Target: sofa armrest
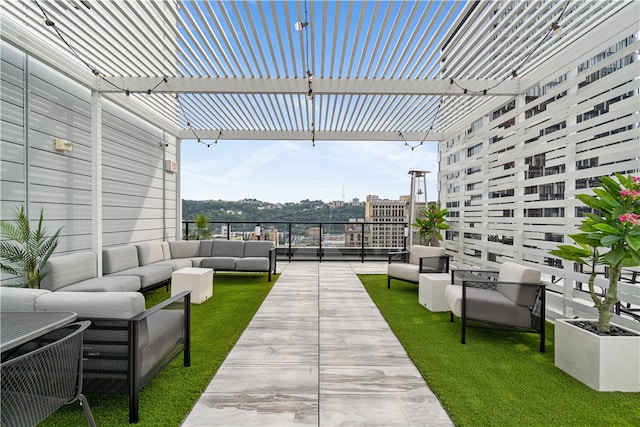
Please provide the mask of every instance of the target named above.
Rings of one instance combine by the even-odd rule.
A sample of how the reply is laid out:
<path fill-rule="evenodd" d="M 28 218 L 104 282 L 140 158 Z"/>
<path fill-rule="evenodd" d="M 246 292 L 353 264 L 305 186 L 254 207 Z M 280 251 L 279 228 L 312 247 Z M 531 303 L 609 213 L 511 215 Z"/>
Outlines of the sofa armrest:
<path fill-rule="evenodd" d="M 419 260 L 419 273 L 430 272 L 434 272 L 449 273 L 449 267 L 450 255 L 442 255 L 440 256 L 435 256 L 421 257 Z M 428 266 L 429 270 L 426 270 Z"/>
<path fill-rule="evenodd" d="M 268 280 L 270 283 L 271 279 L 271 273 L 275 274 L 276 272 L 276 259 L 277 252 L 276 254 L 277 249 L 278 248 L 274 247 L 269 250 L 269 267 Z"/>

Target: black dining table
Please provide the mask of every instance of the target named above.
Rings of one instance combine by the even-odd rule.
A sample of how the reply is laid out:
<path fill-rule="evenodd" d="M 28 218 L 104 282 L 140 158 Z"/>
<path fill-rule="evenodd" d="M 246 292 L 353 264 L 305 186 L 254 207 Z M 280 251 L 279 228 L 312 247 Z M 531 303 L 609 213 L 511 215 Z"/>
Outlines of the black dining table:
<path fill-rule="evenodd" d="M 77 314 L 73 312 L 2 312 L 0 315 L 0 353 L 3 353 L 39 337 L 76 320 Z"/>

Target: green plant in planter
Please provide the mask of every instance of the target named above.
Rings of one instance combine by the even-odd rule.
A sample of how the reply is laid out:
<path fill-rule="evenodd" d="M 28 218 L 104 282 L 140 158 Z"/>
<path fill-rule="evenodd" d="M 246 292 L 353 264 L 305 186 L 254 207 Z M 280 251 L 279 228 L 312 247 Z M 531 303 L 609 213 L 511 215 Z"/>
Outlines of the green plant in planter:
<path fill-rule="evenodd" d="M 16 276 L 21 277 L 23 286 L 33 288 L 39 288 L 41 280 L 47 275 L 42 270 L 47 260 L 57 248 L 60 228 L 51 237 L 42 225 L 43 219 L 43 212 L 41 208 L 37 229 L 31 230 L 30 223 L 24 211 L 24 206 L 15 209 L 15 222 L 0 221 L 1 237 L 8 240 L 0 240 L 0 269 Z"/>
<path fill-rule="evenodd" d="M 194 221 L 197 229 L 196 240 L 203 240 L 208 239 L 211 235 L 211 231 L 208 227 L 210 223 L 209 217 L 202 213 L 196 215 Z"/>
<path fill-rule="evenodd" d="M 416 218 L 416 222 L 412 226 L 417 227 L 420 237 L 421 243 L 431 244 L 434 239 L 441 241 L 444 240 L 440 230 L 446 230 L 450 228 L 446 221 L 445 217 L 448 213 L 448 209 L 444 208 L 444 209 L 439 208 L 436 203 L 432 202 L 428 203 L 427 208 L 421 211 L 423 218 Z"/>
<path fill-rule="evenodd" d="M 587 214 L 578 229 L 582 232 L 568 236 L 579 246 L 559 245 L 557 249 L 550 251 L 552 255 L 592 267 L 588 284 L 591 297 L 599 313 L 598 330 L 605 333 L 610 332 L 610 320 L 612 316 L 612 310 L 617 301 L 617 287 L 622 268 L 640 265 L 640 176 L 615 174 L 616 179 L 607 176 L 600 178 L 600 187 L 592 189 L 596 196 L 580 194 L 575 197 L 595 211 Z M 594 287 L 597 265 L 609 266 L 609 286 L 603 298 L 596 293 Z"/>

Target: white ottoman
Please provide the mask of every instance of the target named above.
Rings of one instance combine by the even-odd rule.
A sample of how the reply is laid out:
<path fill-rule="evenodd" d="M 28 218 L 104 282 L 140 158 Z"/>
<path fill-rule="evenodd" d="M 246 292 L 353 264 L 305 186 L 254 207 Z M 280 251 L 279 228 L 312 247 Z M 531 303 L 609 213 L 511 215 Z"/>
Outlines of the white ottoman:
<path fill-rule="evenodd" d="M 431 311 L 436 312 L 451 311 L 444 297 L 445 288 L 451 283 L 451 276 L 447 273 L 421 273 L 419 276 L 419 303 Z"/>
<path fill-rule="evenodd" d="M 213 269 L 209 268 L 200 268 L 188 267 L 173 272 L 171 282 L 171 295 L 173 296 L 183 291 L 188 290 L 192 290 L 191 299 L 191 303 L 198 304 L 202 303 L 212 296 L 213 292 Z"/>

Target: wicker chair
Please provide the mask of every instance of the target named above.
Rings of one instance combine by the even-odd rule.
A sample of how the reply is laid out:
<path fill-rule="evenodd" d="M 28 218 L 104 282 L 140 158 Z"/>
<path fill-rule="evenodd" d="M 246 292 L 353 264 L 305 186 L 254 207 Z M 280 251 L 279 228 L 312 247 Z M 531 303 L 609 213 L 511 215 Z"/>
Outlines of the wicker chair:
<path fill-rule="evenodd" d="M 62 406 L 79 401 L 90 426 L 94 427 L 95 423 L 88 403 L 82 392 L 82 353 L 83 331 L 91 324 L 88 320 L 67 325 L 25 344 L 13 354 L 12 358 L 1 364 L 1 413 L 0 422 L 2 426 L 20 427 L 25 426 L 34 426 L 46 418 Z"/>

